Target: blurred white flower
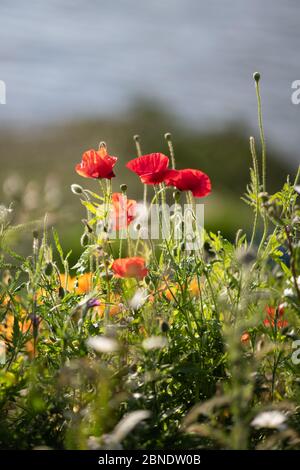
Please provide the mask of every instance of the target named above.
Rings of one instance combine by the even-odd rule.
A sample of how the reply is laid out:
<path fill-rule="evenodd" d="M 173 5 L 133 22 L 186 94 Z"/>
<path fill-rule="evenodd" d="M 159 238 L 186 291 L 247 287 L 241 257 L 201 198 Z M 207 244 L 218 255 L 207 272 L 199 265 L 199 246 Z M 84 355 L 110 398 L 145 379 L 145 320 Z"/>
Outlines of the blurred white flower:
<path fill-rule="evenodd" d="M 285 423 L 287 418 L 282 412 L 274 410 L 275 411 L 269 411 L 263 412 L 257 415 L 251 423 L 252 426 L 259 428 L 282 429 L 285 427 Z"/>
<path fill-rule="evenodd" d="M 3 191 L 7 198 L 11 200 L 11 199 L 15 199 L 19 197 L 22 193 L 24 189 L 24 183 L 22 179 L 19 174 L 14 173 L 7 177 L 3 184 Z"/>
<path fill-rule="evenodd" d="M 151 412 L 147 410 L 138 410 L 131 412 L 124 416 L 116 426 L 113 431 L 112 436 L 114 441 L 121 443 L 124 439 L 134 428 L 140 422 L 150 417 L 151 416 Z"/>
<path fill-rule="evenodd" d="M 44 197 L 46 205 L 49 210 L 53 210 L 57 209 L 61 206 L 62 202 L 62 193 L 61 188 L 57 179 L 55 175 L 49 175 L 46 180 L 44 188 Z"/>
<path fill-rule="evenodd" d="M 125 415 L 119 422 L 115 427 L 111 433 L 107 434 L 103 434 L 101 437 L 89 436 L 88 441 L 88 448 L 91 450 L 97 450 L 101 449 L 112 450 L 122 450 L 123 448 L 121 443 L 130 432 L 142 421 L 150 417 L 151 416 L 151 412 L 147 410 L 136 410 Z"/>
<path fill-rule="evenodd" d="M 292 288 L 286 288 L 283 293 L 285 297 L 293 297 L 294 293 Z"/>
<path fill-rule="evenodd" d="M 27 211 L 31 211 L 35 210 L 39 207 L 40 203 L 40 196 L 41 198 L 39 185 L 34 181 L 30 181 L 27 185 L 23 194 L 23 205 L 25 210 Z"/>
<path fill-rule="evenodd" d="M 146 302 L 148 294 L 147 290 L 143 288 L 137 290 L 132 298 L 129 302 L 129 306 L 134 310 L 136 310 L 142 307 L 145 302 Z"/>
<path fill-rule="evenodd" d="M 11 207 L 7 207 L 3 205 L 0 205 L 0 223 L 3 224 L 8 221 L 9 217 L 9 216 L 13 211 Z"/>
<path fill-rule="evenodd" d="M 114 352 L 119 350 L 119 343 L 115 339 L 104 336 L 94 336 L 87 339 L 87 345 L 93 349 L 97 352 L 101 352 L 106 353 Z"/>
<path fill-rule="evenodd" d="M 160 336 L 150 336 L 149 338 L 145 339 L 142 343 L 143 348 L 146 350 L 161 349 L 166 346 L 167 346 L 168 342 L 166 337 Z"/>

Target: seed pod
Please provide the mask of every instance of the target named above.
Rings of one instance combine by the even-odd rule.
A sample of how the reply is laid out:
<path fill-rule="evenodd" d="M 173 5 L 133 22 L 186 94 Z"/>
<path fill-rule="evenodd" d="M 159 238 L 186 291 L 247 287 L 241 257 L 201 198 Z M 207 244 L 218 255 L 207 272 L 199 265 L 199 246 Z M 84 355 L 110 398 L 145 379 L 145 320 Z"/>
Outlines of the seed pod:
<path fill-rule="evenodd" d="M 269 194 L 266 192 L 260 192 L 258 195 L 258 196 L 262 201 L 263 202 L 267 202 L 269 198 Z"/>
<path fill-rule="evenodd" d="M 9 270 L 5 270 L 3 274 L 3 283 L 8 286 L 10 284 L 11 284 L 12 279 L 11 274 Z"/>
<path fill-rule="evenodd" d="M 162 320 L 160 324 L 161 331 L 164 333 L 165 333 L 169 331 L 169 325 L 167 321 L 163 320 Z"/>
<path fill-rule="evenodd" d="M 58 290 L 58 294 L 59 298 L 63 299 L 65 295 L 65 290 L 61 285 Z"/>
<path fill-rule="evenodd" d="M 53 272 L 53 266 L 52 262 L 48 262 L 45 267 L 44 271 L 46 276 L 51 276 L 51 275 Z"/>
<path fill-rule="evenodd" d="M 179 192 L 181 191 L 174 191 L 173 196 L 173 197 L 175 201 L 175 202 L 179 202 L 181 193 Z"/>
<path fill-rule="evenodd" d="M 83 193 L 83 189 L 80 185 L 76 184 L 72 184 L 71 186 L 71 190 L 73 193 L 78 195 Z"/>

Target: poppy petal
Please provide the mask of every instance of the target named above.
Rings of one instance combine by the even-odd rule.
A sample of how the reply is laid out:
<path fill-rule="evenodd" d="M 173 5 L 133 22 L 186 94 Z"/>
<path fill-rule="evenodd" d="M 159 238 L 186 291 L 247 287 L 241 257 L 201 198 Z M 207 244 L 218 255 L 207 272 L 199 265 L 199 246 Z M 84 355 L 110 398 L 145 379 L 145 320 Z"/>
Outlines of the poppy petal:
<path fill-rule="evenodd" d="M 168 186 L 173 186 L 182 191 L 191 191 L 195 197 L 203 197 L 208 195 L 211 191 L 211 183 L 210 179 L 207 174 L 199 170 L 191 169 L 185 169 L 183 170 L 174 170 L 167 176 L 165 181 Z"/>
<path fill-rule="evenodd" d="M 168 168 L 169 161 L 168 157 L 161 153 L 152 153 L 137 158 L 130 161 L 126 164 L 127 168 L 134 172 L 139 176 L 145 175 L 149 175 L 155 173 L 159 173 L 164 171 Z"/>

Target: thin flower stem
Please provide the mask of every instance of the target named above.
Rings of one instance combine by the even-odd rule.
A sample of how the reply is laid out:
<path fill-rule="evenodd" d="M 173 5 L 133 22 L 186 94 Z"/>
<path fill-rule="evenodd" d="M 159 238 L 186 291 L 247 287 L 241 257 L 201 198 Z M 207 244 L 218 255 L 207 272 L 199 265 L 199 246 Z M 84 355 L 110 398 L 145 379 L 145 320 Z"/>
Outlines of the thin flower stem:
<path fill-rule="evenodd" d="M 171 163 L 172 169 L 175 169 L 176 166 L 175 157 L 174 147 L 172 141 L 172 137 L 170 133 L 166 133 L 165 136 L 165 138 L 167 142 L 170 154 L 171 159 Z"/>
<path fill-rule="evenodd" d="M 258 198 L 259 190 L 259 173 L 257 156 L 255 146 L 255 141 L 253 137 L 250 137 L 250 149 L 252 157 L 253 163 L 253 167 L 255 182 L 255 193 L 256 203 L 255 214 L 252 233 L 250 244 L 250 249 L 252 246 L 255 238 L 257 227 L 258 222 L 259 206 L 259 196 Z"/>
<path fill-rule="evenodd" d="M 141 157 L 142 155 L 142 151 L 140 141 L 140 136 L 135 134 L 133 138 L 135 143 L 136 149 L 137 157 Z M 147 185 L 145 184 L 144 183 L 143 201 L 146 206 L 147 198 Z"/>
<path fill-rule="evenodd" d="M 140 142 L 140 136 L 135 134 L 133 138 L 135 143 L 137 156 L 140 157 L 142 156 L 142 152 Z"/>
<path fill-rule="evenodd" d="M 300 179 L 300 166 L 299 164 L 298 168 L 294 183 L 294 185 L 295 187 L 298 183 Z"/>
<path fill-rule="evenodd" d="M 264 131 L 262 113 L 262 108 L 260 90 L 259 82 L 259 78 L 255 80 L 255 84 L 257 100 L 258 112 L 258 119 L 259 125 L 260 135 L 262 150 L 262 185 L 263 191 L 266 191 L 266 144 Z"/>
<path fill-rule="evenodd" d="M 263 234 L 258 250 L 258 254 L 259 254 L 264 245 L 265 242 L 267 237 L 268 231 L 268 222 L 267 215 L 265 214 L 263 215 L 264 227 Z"/>

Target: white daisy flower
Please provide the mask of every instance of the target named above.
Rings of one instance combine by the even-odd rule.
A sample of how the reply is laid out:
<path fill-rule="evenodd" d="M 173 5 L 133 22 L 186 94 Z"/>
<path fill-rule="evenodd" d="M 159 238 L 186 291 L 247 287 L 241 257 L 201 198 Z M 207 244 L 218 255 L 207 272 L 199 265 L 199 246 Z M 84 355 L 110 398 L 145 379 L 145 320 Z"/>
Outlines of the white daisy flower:
<path fill-rule="evenodd" d="M 259 414 L 255 417 L 251 423 L 252 426 L 258 428 L 282 429 L 285 427 L 285 423 L 287 418 L 282 412 L 274 410 L 275 411 L 269 411 L 263 412 Z"/>

